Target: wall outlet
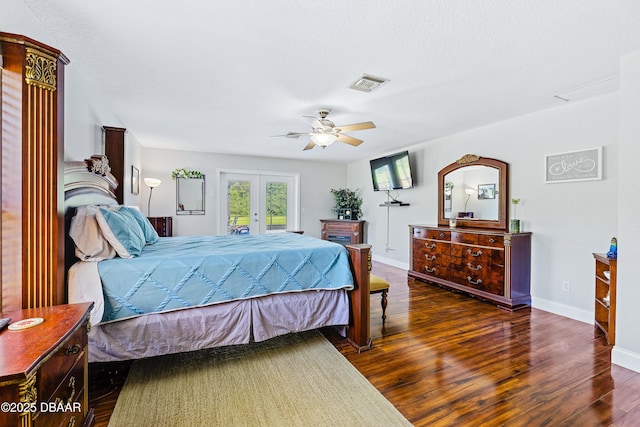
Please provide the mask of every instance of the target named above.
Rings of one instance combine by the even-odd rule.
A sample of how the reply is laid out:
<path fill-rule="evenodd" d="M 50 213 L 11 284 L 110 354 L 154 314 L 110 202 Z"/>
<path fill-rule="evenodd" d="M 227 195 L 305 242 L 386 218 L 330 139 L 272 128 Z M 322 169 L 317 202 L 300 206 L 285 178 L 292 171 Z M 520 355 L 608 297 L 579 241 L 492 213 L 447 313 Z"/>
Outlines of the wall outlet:
<path fill-rule="evenodd" d="M 566 292 L 570 292 L 570 282 L 568 281 L 563 281 L 562 284 L 562 290 Z"/>

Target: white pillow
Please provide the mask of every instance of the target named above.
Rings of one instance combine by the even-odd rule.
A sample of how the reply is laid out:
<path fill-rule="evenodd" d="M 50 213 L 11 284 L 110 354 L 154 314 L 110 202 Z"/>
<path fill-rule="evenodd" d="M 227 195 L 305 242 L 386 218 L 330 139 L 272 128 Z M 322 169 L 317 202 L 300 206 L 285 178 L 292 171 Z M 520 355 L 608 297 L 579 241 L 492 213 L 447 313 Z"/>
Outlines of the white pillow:
<path fill-rule="evenodd" d="M 106 259 L 110 259 L 116 257 L 116 251 L 105 238 L 96 219 L 96 214 L 99 209 L 95 206 L 81 206 L 77 208 L 76 213 L 72 219 L 70 224 L 69 235 L 75 243 L 76 248 L 75 252 L 77 257 L 81 260 L 86 261 L 100 261 Z"/>

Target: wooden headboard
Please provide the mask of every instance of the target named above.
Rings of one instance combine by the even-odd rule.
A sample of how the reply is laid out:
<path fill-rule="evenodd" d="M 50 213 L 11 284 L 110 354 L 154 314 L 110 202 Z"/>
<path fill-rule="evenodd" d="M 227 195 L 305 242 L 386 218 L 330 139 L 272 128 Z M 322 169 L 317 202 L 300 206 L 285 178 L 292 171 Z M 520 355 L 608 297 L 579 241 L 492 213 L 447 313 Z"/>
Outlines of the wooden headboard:
<path fill-rule="evenodd" d="M 67 281 L 67 273 L 70 267 L 78 260 L 75 254 L 75 246 L 69 235 L 70 222 L 74 215 L 77 207 L 85 205 L 113 205 L 117 203 L 114 191 L 118 184 L 116 180 L 110 172 L 109 163 L 107 157 L 103 155 L 95 155 L 82 162 L 65 162 L 64 166 L 65 234 L 65 285 Z"/>

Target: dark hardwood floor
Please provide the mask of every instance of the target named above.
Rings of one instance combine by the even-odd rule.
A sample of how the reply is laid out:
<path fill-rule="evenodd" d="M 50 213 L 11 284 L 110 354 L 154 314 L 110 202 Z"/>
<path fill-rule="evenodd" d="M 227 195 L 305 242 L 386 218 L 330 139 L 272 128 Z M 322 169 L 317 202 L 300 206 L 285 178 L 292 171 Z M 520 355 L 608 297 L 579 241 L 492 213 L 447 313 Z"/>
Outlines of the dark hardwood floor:
<path fill-rule="evenodd" d="M 406 271 L 375 262 L 373 272 L 391 282 L 386 325 L 382 328 L 379 293 L 371 297 L 371 331 L 375 347 L 359 354 L 342 339 L 329 331 L 324 332 L 338 350 L 411 422 L 417 426 L 640 426 L 640 374 L 611 364 L 609 347 L 593 326 L 535 309 L 525 309 L 512 313 L 501 310 L 491 304 L 420 282 L 408 284 Z M 115 366 L 91 366 L 90 397 L 97 416 L 96 427 L 106 426 L 129 366 L 125 363 Z M 116 374 L 107 382 L 97 373 L 105 369 Z"/>

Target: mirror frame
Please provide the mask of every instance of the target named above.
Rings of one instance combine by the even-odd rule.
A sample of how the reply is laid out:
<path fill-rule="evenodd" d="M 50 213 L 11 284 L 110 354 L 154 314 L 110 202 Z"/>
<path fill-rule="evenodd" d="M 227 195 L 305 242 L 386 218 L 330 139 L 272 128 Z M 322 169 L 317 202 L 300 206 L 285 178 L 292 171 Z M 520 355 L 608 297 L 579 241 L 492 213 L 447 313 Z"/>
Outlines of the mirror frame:
<path fill-rule="evenodd" d="M 499 205 L 498 214 L 498 220 L 490 220 L 459 218 L 456 219 L 457 226 L 463 227 L 495 229 L 507 231 L 509 222 L 508 214 L 509 186 L 509 171 L 508 164 L 499 160 L 490 158 L 480 157 L 476 155 L 468 154 L 458 160 L 442 169 L 438 173 L 438 226 L 449 226 L 449 219 L 445 217 L 444 204 L 444 194 L 445 176 L 452 172 L 467 166 L 485 166 L 497 169 L 498 173 L 498 189 L 497 196 Z"/>
<path fill-rule="evenodd" d="M 198 178 L 186 178 L 176 177 L 176 215 L 205 215 L 205 174 Z M 180 196 L 180 180 L 196 180 L 194 179 L 202 180 L 201 186 L 202 190 L 202 210 L 179 210 Z"/>

